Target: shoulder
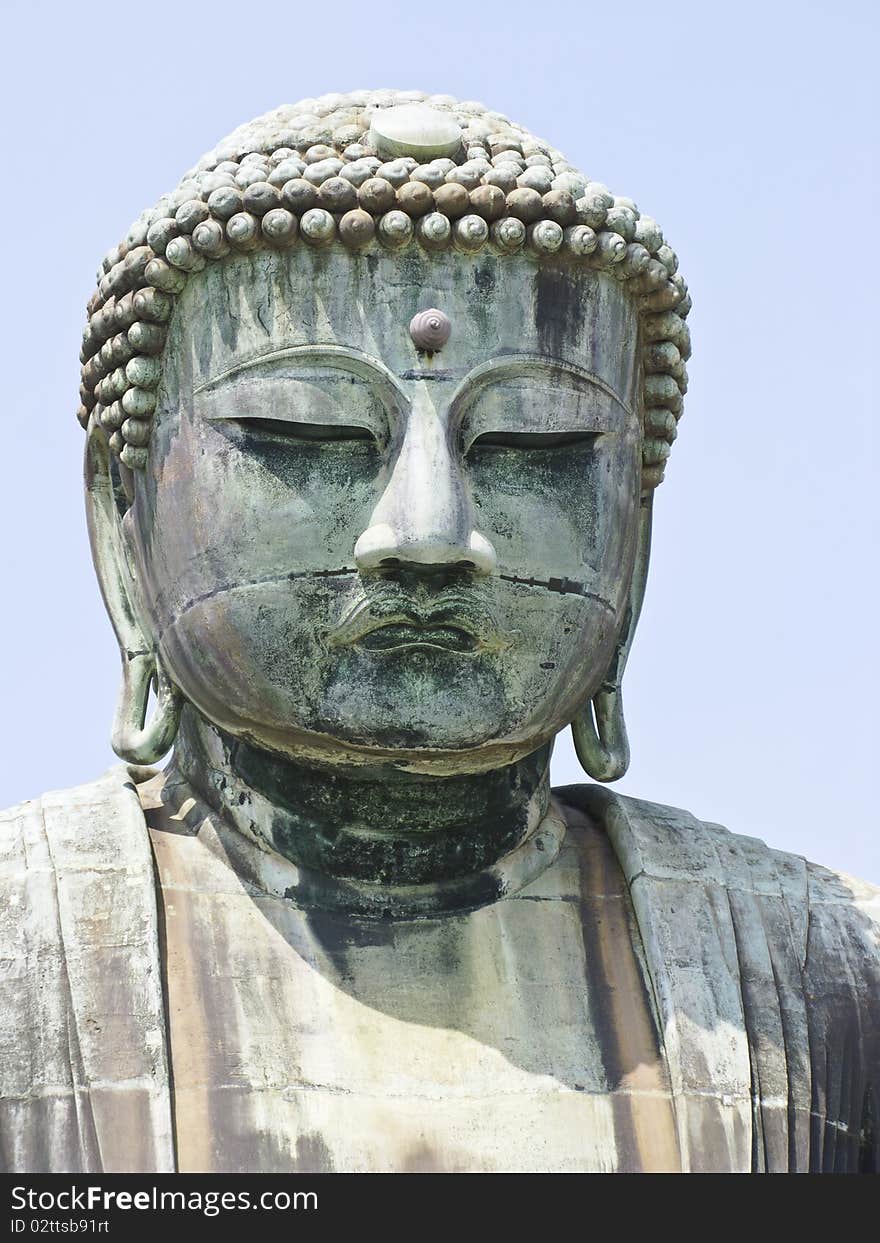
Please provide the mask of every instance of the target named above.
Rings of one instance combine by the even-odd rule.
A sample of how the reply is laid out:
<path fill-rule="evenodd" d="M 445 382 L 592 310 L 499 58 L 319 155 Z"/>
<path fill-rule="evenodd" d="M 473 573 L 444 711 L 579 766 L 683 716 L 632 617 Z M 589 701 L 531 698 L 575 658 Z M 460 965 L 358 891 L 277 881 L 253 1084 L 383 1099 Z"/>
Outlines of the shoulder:
<path fill-rule="evenodd" d="M 52 791 L 0 811 L 0 956 L 30 962 L 64 945 L 75 924 L 77 940 L 99 942 L 113 908 L 124 903 L 121 894 L 152 875 L 152 861 L 146 824 L 135 784 L 138 772 L 118 764 L 94 780 L 66 789 Z"/>
<path fill-rule="evenodd" d="M 714 894 L 731 909 L 736 923 L 751 931 L 758 922 L 771 944 L 784 941 L 796 951 L 806 975 L 814 985 L 831 985 L 843 970 L 851 974 L 858 991 L 864 989 L 880 1000 L 880 887 L 811 862 L 796 854 L 778 850 L 755 837 L 734 833 L 719 824 L 701 821 L 686 810 L 623 796 L 601 785 L 584 784 L 559 788 L 553 792 L 559 801 L 586 814 L 608 835 L 631 891 L 651 886 L 656 894 L 698 884 L 708 900 Z"/>
<path fill-rule="evenodd" d="M 90 902 L 97 934 L 96 911 L 122 883 L 136 884 L 135 877 L 152 876 L 152 860 L 146 823 L 136 787 L 144 771 L 119 764 L 93 780 L 74 787 L 49 792 L 0 812 L 0 911 L 0 932 L 4 943 L 11 938 L 18 951 L 24 952 L 30 931 L 40 928 L 38 940 L 49 935 L 48 929 L 55 925 L 58 937 L 63 934 L 56 915 L 66 910 L 79 912 Z"/>
<path fill-rule="evenodd" d="M 5 1167 L 14 1170 L 154 1169 L 143 1149 L 167 1143 L 163 1095 L 166 1083 L 158 923 L 152 855 L 136 785 L 138 775 L 120 764 L 93 781 L 64 790 L 53 791 L 0 812 L 0 963 L 0 1152 Z M 122 1087 L 118 1107 L 107 1113 L 107 1087 Z M 120 1132 L 118 1108 L 133 1121 Z M 168 1169 L 164 1147 L 156 1163 Z"/>
<path fill-rule="evenodd" d="M 148 834 L 133 775 L 126 766 L 117 765 L 95 780 L 68 789 L 51 791 L 0 812 L 0 958 L 9 969 L 0 975 L 0 1047 L 12 1014 L 18 1016 L 13 1027 L 41 1029 L 40 1014 L 58 1019 L 65 1005 L 75 1003 L 74 975 L 124 954 L 122 947 L 134 944 L 154 920 L 149 907 L 154 903 L 152 858 Z M 0 1070 L 7 1071 L 12 1057 L 0 1048 Z"/>
<path fill-rule="evenodd" d="M 639 929 L 675 1090 L 690 1102 L 681 1116 L 692 1158 L 698 1162 L 704 1143 L 703 1114 L 691 1104 L 715 1093 L 734 1104 L 726 1126 L 748 1137 L 734 1168 L 837 1170 L 875 1168 L 876 1073 L 880 1058 L 880 889 L 702 820 L 684 810 L 619 795 L 605 787 L 583 784 L 554 791 L 563 809 L 576 808 L 606 834 L 627 885 Z"/>
<path fill-rule="evenodd" d="M 143 816 L 137 795 L 136 782 L 143 780 L 147 771 L 120 764 L 112 767 L 96 779 L 65 789 L 53 790 L 0 811 L 0 859 L 5 865 L 6 875 L 18 863 L 23 870 L 38 870 L 51 864 L 53 868 L 89 858 L 94 865 L 118 852 L 118 835 L 142 837 Z"/>
<path fill-rule="evenodd" d="M 580 784 L 556 788 L 553 792 L 559 802 L 587 814 L 607 832 L 626 828 L 628 850 L 652 873 L 681 873 L 729 883 L 750 881 L 754 887 L 767 880 L 768 871 L 784 873 L 803 893 L 804 899 L 819 904 L 854 905 L 876 920 L 880 920 L 880 887 L 812 862 L 802 856 L 773 848 L 757 837 L 732 832 L 718 823 L 701 821 L 687 810 L 618 794 L 607 787 L 595 784 Z"/>

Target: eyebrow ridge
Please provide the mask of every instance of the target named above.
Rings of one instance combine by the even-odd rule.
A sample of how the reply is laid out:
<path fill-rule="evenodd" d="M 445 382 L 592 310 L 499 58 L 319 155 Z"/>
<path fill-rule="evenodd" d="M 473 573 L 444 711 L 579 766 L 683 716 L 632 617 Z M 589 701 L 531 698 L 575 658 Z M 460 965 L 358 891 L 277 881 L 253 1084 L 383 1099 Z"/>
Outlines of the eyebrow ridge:
<path fill-rule="evenodd" d="M 393 391 L 398 400 L 408 406 L 409 400 L 394 373 L 382 363 L 361 352 L 345 346 L 328 344 L 320 345 L 293 346 L 260 354 L 238 363 L 194 388 L 193 396 L 208 391 L 239 374 L 244 373 L 266 363 L 287 359 L 293 359 L 316 362 L 322 360 L 337 364 L 354 364 L 339 369 L 359 374 L 367 381 L 377 381 Z"/>
<path fill-rule="evenodd" d="M 471 391 L 500 372 L 517 370 L 522 368 L 547 371 L 555 368 L 595 386 L 608 396 L 630 416 L 635 415 L 631 408 L 607 381 L 587 369 L 555 356 L 526 353 L 514 353 L 499 356 L 479 365 L 464 377 L 450 403 L 451 408 L 458 407 Z"/>
<path fill-rule="evenodd" d="M 353 364 L 342 368 L 359 375 L 367 381 L 377 381 L 391 391 L 404 407 L 409 408 L 411 403 L 397 376 L 380 361 L 351 347 L 328 343 L 289 347 L 260 354 L 238 363 L 194 388 L 193 396 L 208 391 L 237 375 L 266 363 L 290 358 L 317 361 L 323 358 L 332 363 Z M 451 410 L 457 408 L 471 391 L 499 373 L 521 369 L 547 372 L 554 368 L 594 386 L 611 398 L 627 415 L 634 416 L 633 410 L 606 380 L 587 369 L 555 356 L 529 353 L 511 353 L 498 356 L 477 365 L 461 380 L 449 405 Z M 410 371 L 402 374 L 401 379 L 428 378 Z M 445 372 L 435 378 L 452 379 L 454 373 Z"/>

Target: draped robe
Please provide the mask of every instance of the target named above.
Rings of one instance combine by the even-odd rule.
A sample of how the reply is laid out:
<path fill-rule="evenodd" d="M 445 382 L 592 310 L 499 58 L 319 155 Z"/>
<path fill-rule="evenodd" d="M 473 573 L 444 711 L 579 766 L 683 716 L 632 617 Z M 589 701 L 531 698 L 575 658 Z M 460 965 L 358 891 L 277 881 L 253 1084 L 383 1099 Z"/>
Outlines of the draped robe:
<path fill-rule="evenodd" d="M 319 921 L 278 898 L 272 906 L 238 874 L 209 824 L 151 835 L 137 787 L 145 774 L 118 765 L 96 781 L 19 805 L 0 815 L 0 868 L 5 896 L 0 925 L 0 1165 L 10 1171 L 103 1171 L 392 1169 L 680 1169 L 686 1171 L 876 1171 L 880 1162 L 876 1125 L 880 1079 L 880 890 L 689 815 L 590 785 L 557 789 L 554 804 L 568 825 L 564 849 L 540 877 L 489 907 L 395 929 L 360 920 L 333 934 L 346 948 L 335 956 Z M 188 1050 L 180 1036 L 180 1008 L 198 1007 L 200 990 L 219 1027 L 202 1032 L 204 1046 Z M 459 1012 L 449 989 L 479 990 L 483 980 L 511 1030 L 506 1036 L 477 997 Z M 573 1038 L 589 1044 L 603 1023 L 621 1052 L 617 1062 L 584 1047 L 582 1075 Z M 599 859 L 603 848 L 611 862 L 609 876 L 583 900 L 585 858 Z M 222 1053 L 224 1080 L 200 1093 L 199 1056 L 214 1064 Z M 242 910 L 264 949 L 229 939 Z M 189 901 L 201 920 L 191 942 L 174 929 Z M 216 1101 L 234 1113 L 237 1091 L 248 1124 L 234 1136 Z M 223 1029 L 237 1026 L 267 1060 L 267 1070 Z M 290 1046 L 271 1050 L 264 1030 L 274 1022 Z M 392 1000 L 405 996 L 396 1009 L 376 990 L 376 963 Z M 595 974 L 602 955 L 615 960 L 602 987 Z M 175 965 L 183 946 L 202 957 Z M 659 1069 L 643 1053 L 656 1044 Z M 593 1029 L 583 1019 L 588 991 Z"/>

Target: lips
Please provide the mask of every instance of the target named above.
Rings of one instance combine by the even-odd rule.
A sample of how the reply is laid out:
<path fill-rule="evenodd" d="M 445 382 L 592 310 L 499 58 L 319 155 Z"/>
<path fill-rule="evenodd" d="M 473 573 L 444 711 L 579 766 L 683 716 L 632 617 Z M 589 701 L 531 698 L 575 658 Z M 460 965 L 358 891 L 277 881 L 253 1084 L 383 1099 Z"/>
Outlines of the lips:
<path fill-rule="evenodd" d="M 402 601 L 390 599 L 384 601 L 364 598 L 351 610 L 346 618 L 329 636 L 329 647 L 357 646 L 365 650 L 378 651 L 415 647 L 440 649 L 460 653 L 471 653 L 490 645 L 496 628 L 486 612 L 473 606 L 463 607 L 461 602 L 447 599 L 440 604 L 435 600 L 422 607 L 410 600 L 401 607 Z"/>
<path fill-rule="evenodd" d="M 415 646 L 432 647 L 458 652 L 470 652 L 476 649 L 477 641 L 474 635 L 456 626 L 448 624 L 418 624 L 407 621 L 381 625 L 372 629 L 360 637 L 358 645 L 368 650 L 389 650 Z"/>

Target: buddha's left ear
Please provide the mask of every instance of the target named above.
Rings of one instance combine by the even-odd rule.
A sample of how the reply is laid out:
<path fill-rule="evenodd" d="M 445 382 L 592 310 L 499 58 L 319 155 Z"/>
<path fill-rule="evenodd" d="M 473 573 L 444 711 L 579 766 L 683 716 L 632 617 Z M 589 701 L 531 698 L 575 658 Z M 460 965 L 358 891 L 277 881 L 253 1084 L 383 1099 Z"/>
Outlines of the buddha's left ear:
<path fill-rule="evenodd" d="M 154 765 L 169 751 L 177 734 L 182 697 L 161 666 L 156 647 L 142 618 L 137 584 L 122 526 L 123 516 L 132 492 L 132 477 L 125 466 L 112 467 L 106 432 L 92 415 L 89 425 L 85 457 L 86 509 L 91 548 L 102 596 L 116 635 L 122 661 L 122 683 L 111 735 L 111 744 L 116 754 L 129 763 Z M 148 723 L 146 718 L 151 686 L 156 692 L 156 708 Z"/>
<path fill-rule="evenodd" d="M 585 772 L 599 782 L 616 781 L 624 775 L 629 765 L 630 753 L 622 704 L 622 679 L 643 602 L 650 557 L 653 491 L 641 499 L 636 555 L 626 616 L 611 662 L 599 690 L 570 723 L 577 756 Z"/>

